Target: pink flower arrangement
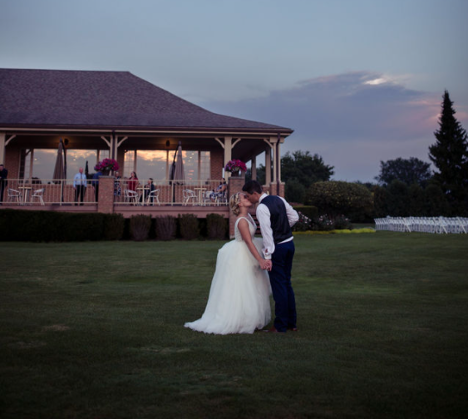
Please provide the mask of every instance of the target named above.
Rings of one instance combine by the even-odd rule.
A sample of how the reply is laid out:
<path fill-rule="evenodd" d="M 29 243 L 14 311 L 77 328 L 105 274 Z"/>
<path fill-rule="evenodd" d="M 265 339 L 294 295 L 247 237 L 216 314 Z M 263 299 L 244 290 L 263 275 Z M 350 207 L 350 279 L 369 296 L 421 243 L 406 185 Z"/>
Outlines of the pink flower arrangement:
<path fill-rule="evenodd" d="M 94 166 L 95 171 L 114 171 L 119 170 L 119 166 L 116 160 L 112 159 L 105 158 Z"/>
<path fill-rule="evenodd" d="M 226 164 L 225 169 L 225 171 L 230 172 L 235 172 L 241 170 L 245 172 L 246 170 L 247 172 L 247 168 L 245 164 L 245 163 L 240 160 L 234 159 L 235 160 L 231 160 Z"/>

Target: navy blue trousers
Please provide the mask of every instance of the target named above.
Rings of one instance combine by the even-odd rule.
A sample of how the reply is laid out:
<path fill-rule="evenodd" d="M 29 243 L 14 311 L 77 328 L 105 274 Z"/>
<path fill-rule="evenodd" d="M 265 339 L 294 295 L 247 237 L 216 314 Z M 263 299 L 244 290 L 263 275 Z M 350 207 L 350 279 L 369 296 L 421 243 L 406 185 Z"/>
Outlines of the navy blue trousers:
<path fill-rule="evenodd" d="M 291 282 L 291 278 L 292 264 L 295 251 L 294 240 L 281 244 L 275 245 L 275 250 L 272 256 L 272 269 L 269 273 L 270 282 L 275 303 L 275 315 L 274 326 L 280 332 L 286 332 L 288 328 L 296 328 L 296 310 L 295 297 Z"/>

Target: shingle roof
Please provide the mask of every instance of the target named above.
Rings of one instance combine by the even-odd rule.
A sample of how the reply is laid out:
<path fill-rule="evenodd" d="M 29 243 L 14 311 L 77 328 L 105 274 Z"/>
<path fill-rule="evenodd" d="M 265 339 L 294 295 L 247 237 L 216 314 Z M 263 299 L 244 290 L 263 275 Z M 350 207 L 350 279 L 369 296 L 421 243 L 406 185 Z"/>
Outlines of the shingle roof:
<path fill-rule="evenodd" d="M 128 72 L 6 69 L 0 69 L 0 127 L 65 127 L 96 128 L 100 127 L 144 129 L 222 129 L 283 132 L 288 134 L 293 131 L 283 127 L 216 114 L 206 110 L 174 95 Z"/>

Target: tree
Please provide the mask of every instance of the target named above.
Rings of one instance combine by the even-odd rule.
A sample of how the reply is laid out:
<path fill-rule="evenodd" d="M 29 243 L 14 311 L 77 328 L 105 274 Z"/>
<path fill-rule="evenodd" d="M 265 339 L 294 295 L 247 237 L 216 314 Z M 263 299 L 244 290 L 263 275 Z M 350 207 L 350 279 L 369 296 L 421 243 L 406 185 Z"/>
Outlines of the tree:
<path fill-rule="evenodd" d="M 387 203 L 387 208 L 389 216 L 400 217 L 405 217 L 413 215 L 409 213 L 409 192 L 407 184 L 395 178 L 388 187 L 389 196 L 389 200 Z"/>
<path fill-rule="evenodd" d="M 291 154 L 288 152 L 284 155 L 281 161 L 281 178 L 287 185 L 289 181 L 295 179 L 307 189 L 312 184 L 319 181 L 328 181 L 334 173 L 334 167 L 325 164 L 321 156 L 317 154 L 311 155 L 308 151 L 304 152 L 300 151 L 296 151 Z"/>
<path fill-rule="evenodd" d="M 374 177 L 381 185 L 386 186 L 390 185 L 393 180 L 398 180 L 409 186 L 416 183 L 422 187 L 425 187 L 427 183 L 431 178 L 432 176 L 430 168 L 430 164 L 411 156 L 409 159 L 398 158 L 394 160 L 389 160 L 385 162 L 381 161 L 380 163 L 381 167 L 379 176 Z"/>
<path fill-rule="evenodd" d="M 466 131 L 462 127 L 455 117 L 455 111 L 453 107 L 453 103 L 450 99 L 448 91 L 444 91 L 441 115 L 439 119 L 439 130 L 434 133 L 437 142 L 429 147 L 429 157 L 439 171 L 434 174 L 434 179 L 439 182 L 455 215 L 463 215 L 467 212 L 468 190 L 468 147 Z"/>

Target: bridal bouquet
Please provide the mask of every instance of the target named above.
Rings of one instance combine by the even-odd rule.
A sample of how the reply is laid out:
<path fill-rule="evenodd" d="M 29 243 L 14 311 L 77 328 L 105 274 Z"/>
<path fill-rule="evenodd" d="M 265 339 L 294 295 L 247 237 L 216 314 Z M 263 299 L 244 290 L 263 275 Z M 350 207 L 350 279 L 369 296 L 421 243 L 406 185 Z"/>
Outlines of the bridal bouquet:
<path fill-rule="evenodd" d="M 96 164 L 94 168 L 97 171 L 106 172 L 119 170 L 119 166 L 116 160 L 106 158 Z"/>
<path fill-rule="evenodd" d="M 246 167 L 245 163 L 240 160 L 234 159 L 235 160 L 230 160 L 226 165 L 225 167 L 225 171 L 235 173 L 235 172 L 244 171 L 244 172 L 247 171 L 247 167 Z"/>

